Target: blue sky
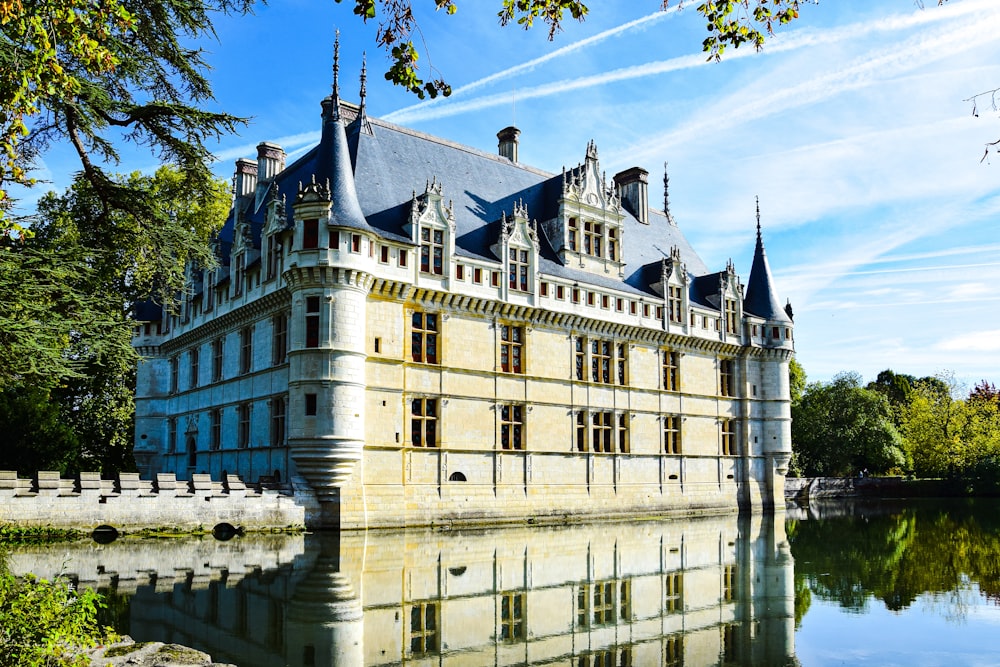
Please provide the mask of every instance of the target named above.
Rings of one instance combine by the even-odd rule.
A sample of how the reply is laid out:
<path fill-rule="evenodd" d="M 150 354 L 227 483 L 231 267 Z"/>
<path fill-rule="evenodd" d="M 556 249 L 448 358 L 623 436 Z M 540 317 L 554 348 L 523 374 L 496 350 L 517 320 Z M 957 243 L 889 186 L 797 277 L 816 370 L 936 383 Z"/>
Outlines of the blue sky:
<path fill-rule="evenodd" d="M 219 42 L 206 45 L 220 109 L 254 118 L 239 136 L 225 137 L 217 147 L 219 176 L 230 177 L 235 157 L 254 157 L 258 141 L 276 141 L 294 156 L 318 140 L 320 99 L 330 91 L 332 30 L 341 29 L 342 96 L 356 101 L 362 52 L 367 49 L 369 114 L 491 152 L 496 150 L 496 131 L 513 123 L 521 129 L 520 161 L 553 172 L 582 160 L 588 140 L 595 140 L 608 175 L 637 164 L 650 171 L 652 204 L 661 208 L 663 162 L 669 162 L 671 212 L 711 270 L 722 270 L 730 257 L 745 282 L 754 250 L 754 197 L 759 195 L 766 247 L 781 299 L 790 298 L 795 310 L 797 353 L 811 380 L 824 380 L 848 369 L 871 379 L 884 368 L 920 376 L 950 371 L 970 386 L 983 377 L 1000 384 L 1000 232 L 1000 155 L 980 165 L 984 143 L 1000 138 L 1000 115 L 985 99 L 976 118 L 966 97 L 1000 85 L 1000 3 L 995 0 L 951 0 L 946 6 L 921 9 L 911 0 L 845 0 L 804 6 L 800 19 L 784 29 L 759 54 L 747 49 L 728 52 L 721 63 L 706 63 L 700 48 L 705 23 L 692 8 L 661 13 L 659 0 L 600 0 L 583 24 L 572 22 L 550 43 L 543 25 L 532 31 L 498 27 L 495 12 L 500 0 L 464 0 L 453 17 L 434 12 L 431 0 L 415 0 L 429 62 L 455 87 L 453 97 L 424 104 L 381 79 L 387 62 L 374 45 L 375 26 L 363 26 L 345 3 L 274 0 L 251 17 L 218 19 Z M 64 188 L 75 166 L 62 151 L 45 157 L 51 184 Z M 121 171 L 155 168 L 153 156 L 128 152 Z"/>

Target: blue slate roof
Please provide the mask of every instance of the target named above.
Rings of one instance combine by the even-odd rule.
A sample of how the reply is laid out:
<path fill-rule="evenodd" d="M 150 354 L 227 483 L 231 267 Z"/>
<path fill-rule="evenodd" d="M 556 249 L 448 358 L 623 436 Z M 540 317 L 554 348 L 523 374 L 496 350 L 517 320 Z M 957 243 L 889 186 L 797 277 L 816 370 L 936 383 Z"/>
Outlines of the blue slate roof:
<path fill-rule="evenodd" d="M 773 281 L 763 244 L 760 226 L 758 221 L 755 253 L 745 294 L 743 306 L 744 311 L 774 322 L 785 323 L 792 323 L 791 319 L 779 303 L 773 288 Z"/>

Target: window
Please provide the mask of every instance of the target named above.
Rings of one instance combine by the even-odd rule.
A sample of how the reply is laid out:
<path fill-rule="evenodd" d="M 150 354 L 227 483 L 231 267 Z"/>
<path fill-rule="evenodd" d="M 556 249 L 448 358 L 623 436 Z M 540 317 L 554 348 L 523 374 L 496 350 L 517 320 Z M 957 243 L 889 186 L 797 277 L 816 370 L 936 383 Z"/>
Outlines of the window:
<path fill-rule="evenodd" d="M 720 396 L 731 397 L 735 396 L 735 384 L 733 360 L 729 359 L 719 359 L 719 366 Z"/>
<path fill-rule="evenodd" d="M 571 302 L 577 305 L 580 301 L 580 291 L 578 287 L 573 287 L 571 293 Z"/>
<path fill-rule="evenodd" d="M 267 237 L 267 266 L 266 279 L 269 280 L 276 278 L 282 268 L 283 252 L 282 243 L 276 235 L 271 235 Z"/>
<path fill-rule="evenodd" d="M 684 663 L 684 643 L 682 634 L 676 634 L 665 637 L 662 641 L 664 649 L 663 662 L 663 667 L 683 667 Z"/>
<path fill-rule="evenodd" d="M 240 373 L 243 374 L 249 373 L 252 369 L 253 352 L 252 351 L 253 327 L 245 327 L 240 332 Z"/>
<path fill-rule="evenodd" d="M 167 453 L 170 454 L 174 453 L 176 448 L 177 428 L 177 423 L 176 418 L 168 418 L 168 425 L 167 448 Z"/>
<path fill-rule="evenodd" d="M 623 312 L 624 310 L 624 300 L 621 298 L 616 298 L 616 305 L 615 307 L 617 312 Z"/>
<path fill-rule="evenodd" d="M 303 249 L 313 249 L 318 247 L 318 240 L 319 236 L 318 231 L 318 219 L 307 219 L 303 221 Z"/>
<path fill-rule="evenodd" d="M 721 422 L 720 430 L 721 434 L 721 447 L 723 456 L 736 456 L 736 437 L 734 420 L 726 419 Z"/>
<path fill-rule="evenodd" d="M 507 325 L 501 325 L 501 368 L 502 372 L 519 373 L 523 373 L 523 358 L 524 328 L 522 327 Z"/>
<path fill-rule="evenodd" d="M 602 295 L 601 298 L 601 306 L 604 310 L 609 308 L 609 296 L 607 295 Z"/>
<path fill-rule="evenodd" d="M 438 410 L 438 399 L 416 398 L 411 400 L 411 444 L 416 447 L 425 447 L 432 448 L 438 446 L 437 430 Z"/>
<path fill-rule="evenodd" d="M 501 627 L 500 638 L 506 642 L 512 642 L 526 638 L 526 597 L 524 593 L 501 593 Z"/>
<path fill-rule="evenodd" d="M 668 613 L 678 612 L 683 610 L 683 573 L 679 572 L 665 574 L 664 588 L 665 590 L 664 611 Z"/>
<path fill-rule="evenodd" d="M 612 447 L 613 413 L 609 411 L 598 411 L 591 414 L 592 427 L 591 431 L 592 451 L 609 453 L 613 451 Z"/>
<path fill-rule="evenodd" d="M 737 302 L 735 299 L 726 298 L 725 301 L 725 331 L 730 334 L 739 334 L 739 322 Z"/>
<path fill-rule="evenodd" d="M 576 414 L 576 445 L 577 451 L 583 452 L 587 450 L 588 428 L 586 415 L 585 411 L 578 411 Z"/>
<path fill-rule="evenodd" d="M 384 245 L 380 245 L 380 256 L 379 261 L 383 264 L 387 264 L 389 260 L 389 247 Z"/>
<path fill-rule="evenodd" d="M 279 447 L 285 445 L 286 439 L 286 401 L 284 396 L 275 396 L 270 402 L 270 435 L 269 442 L 272 447 Z"/>
<path fill-rule="evenodd" d="M 569 249 L 573 251 L 578 251 L 578 223 L 576 218 L 570 218 L 568 226 L 568 241 Z"/>
<path fill-rule="evenodd" d="M 237 444 L 238 448 L 248 448 L 250 444 L 251 409 L 251 405 L 248 401 L 238 405 L 238 437 Z"/>
<path fill-rule="evenodd" d="M 511 290 L 528 291 L 528 251 L 510 248 L 508 265 L 509 273 L 509 286 Z"/>
<path fill-rule="evenodd" d="M 178 392 L 179 383 L 178 378 L 179 371 L 178 366 L 178 361 L 177 357 L 171 357 L 169 361 L 170 382 L 169 389 L 169 394 L 174 394 Z"/>
<path fill-rule="evenodd" d="M 320 298 L 317 296 L 310 296 L 306 298 L 306 315 L 305 317 L 306 333 L 305 348 L 315 348 L 319 347 L 320 321 Z"/>
<path fill-rule="evenodd" d="M 476 266 L 473 270 L 473 284 L 482 284 L 482 269 Z"/>
<path fill-rule="evenodd" d="M 629 453 L 629 448 L 628 415 L 622 412 L 618 417 L 617 437 L 618 441 L 618 451 L 622 453 Z"/>
<path fill-rule="evenodd" d="M 306 393 L 304 396 L 304 412 L 305 416 L 316 416 L 318 412 L 317 403 L 317 394 L 313 393 Z"/>
<path fill-rule="evenodd" d="M 724 567 L 722 575 L 722 600 L 729 603 L 735 599 L 735 595 L 737 571 L 737 566 L 733 565 L 728 565 Z"/>
<path fill-rule="evenodd" d="M 426 228 L 421 228 L 420 265 L 421 272 L 436 275 L 443 275 L 443 242 L 444 240 L 443 231 Z"/>
<path fill-rule="evenodd" d="M 361 234 L 351 234 L 351 251 L 354 253 L 361 253 Z"/>
<path fill-rule="evenodd" d="M 642 316 L 646 318 L 650 318 L 650 305 L 645 303 L 642 306 Z"/>
<path fill-rule="evenodd" d="M 778 327 L 772 327 L 772 335 L 771 337 L 776 340 L 780 340 L 780 328 Z"/>
<path fill-rule="evenodd" d="M 549 283 L 545 282 L 540 282 L 540 296 L 545 297 L 549 297 Z"/>
<path fill-rule="evenodd" d="M 197 444 L 194 436 L 188 436 L 186 444 L 187 458 L 187 466 L 190 468 L 195 468 L 197 464 Z"/>
<path fill-rule="evenodd" d="M 340 245 L 340 232 L 336 230 L 329 230 L 328 237 L 328 242 L 331 249 L 339 249 Z"/>
<path fill-rule="evenodd" d="M 210 449 L 214 451 L 221 449 L 221 409 L 215 408 L 210 411 Z"/>
<path fill-rule="evenodd" d="M 680 287 L 672 285 L 668 287 L 668 298 L 669 318 L 670 322 L 678 323 L 682 323 L 682 292 Z"/>
<path fill-rule="evenodd" d="M 241 252 L 234 259 L 235 265 L 233 283 L 233 295 L 238 296 L 242 294 L 245 277 L 245 253 Z"/>
<path fill-rule="evenodd" d="M 208 271 L 207 273 L 205 291 L 205 303 L 204 310 L 207 312 L 213 309 L 215 298 L 216 276 L 214 271 Z"/>
<path fill-rule="evenodd" d="M 594 306 L 595 304 L 595 293 L 588 290 L 587 295 L 587 305 L 590 306 Z"/>
<path fill-rule="evenodd" d="M 190 388 L 197 388 L 199 381 L 199 363 L 200 351 L 197 347 L 191 349 L 189 353 L 190 369 Z"/>
<path fill-rule="evenodd" d="M 499 287 L 500 283 L 501 273 L 498 271 L 491 271 L 491 287 Z"/>
<path fill-rule="evenodd" d="M 456 264 L 456 280 L 465 280 L 465 265 L 458 263 L 460 264 Z"/>
<path fill-rule="evenodd" d="M 288 317 L 287 313 L 282 313 L 272 317 L 272 365 L 278 365 L 283 363 L 287 360 L 288 340 Z"/>
<path fill-rule="evenodd" d="M 591 380 L 594 382 L 611 383 L 611 357 L 612 351 L 611 342 L 606 340 L 595 340 L 591 340 Z"/>
<path fill-rule="evenodd" d="M 523 421 L 524 407 L 520 404 L 503 404 L 501 407 L 501 448 L 505 450 L 524 450 L 523 433 Z"/>
<path fill-rule="evenodd" d="M 662 388 L 667 391 L 679 391 L 679 353 L 671 350 L 663 350 L 662 383 Z"/>
<path fill-rule="evenodd" d="M 585 379 L 586 355 L 586 343 L 585 338 L 579 336 L 574 338 L 575 352 L 575 371 L 576 379 L 581 381 Z"/>
<path fill-rule="evenodd" d="M 412 604 L 410 610 L 410 653 L 417 654 L 439 650 L 439 635 L 438 631 L 439 613 L 439 602 L 422 602 Z"/>
<path fill-rule="evenodd" d="M 616 230 L 612 228 L 609 228 L 608 233 L 608 255 L 609 259 L 616 261 L 617 259 L 617 253 Z"/>
<path fill-rule="evenodd" d="M 580 584 L 577 597 L 577 625 L 583 627 L 610 624 L 615 622 L 619 617 L 623 620 L 631 620 L 631 582 L 627 580 L 618 582 L 612 581 L 601 581 L 590 584 Z"/>
<path fill-rule="evenodd" d="M 438 315 L 430 313 L 414 312 L 412 318 L 411 353 L 413 361 L 434 364 L 438 363 L 437 345 L 438 333 Z"/>
<path fill-rule="evenodd" d="M 562 285 L 556 285 L 556 298 L 559 300 L 565 300 L 565 287 Z"/>
<path fill-rule="evenodd" d="M 618 343 L 617 348 L 616 360 L 617 380 L 618 384 L 623 385 L 627 385 L 627 344 L 623 343 Z"/>
<path fill-rule="evenodd" d="M 212 344 L 212 378 L 213 382 L 221 381 L 223 377 L 223 362 L 224 340 L 220 338 L 213 341 Z"/>
<path fill-rule="evenodd" d="M 398 266 L 404 268 L 407 266 L 407 250 L 403 249 L 399 249 L 397 257 Z"/>
<path fill-rule="evenodd" d="M 584 222 L 584 235 L 583 239 L 584 247 L 584 252 L 595 257 L 602 257 L 602 245 L 603 227 L 601 224 L 592 222 Z"/>
<path fill-rule="evenodd" d="M 667 454 L 677 455 L 681 454 L 681 417 L 678 415 L 664 415 L 663 419 L 664 429 L 664 452 Z"/>

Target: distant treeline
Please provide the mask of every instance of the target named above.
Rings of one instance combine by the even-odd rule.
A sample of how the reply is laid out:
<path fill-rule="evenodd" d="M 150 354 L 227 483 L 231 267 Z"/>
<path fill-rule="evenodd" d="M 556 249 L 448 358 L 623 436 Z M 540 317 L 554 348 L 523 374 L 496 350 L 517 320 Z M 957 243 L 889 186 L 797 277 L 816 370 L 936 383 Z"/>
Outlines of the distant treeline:
<path fill-rule="evenodd" d="M 960 388 L 949 373 L 919 378 L 886 370 L 865 386 L 859 373 L 840 373 L 829 382 L 806 383 L 802 367 L 793 361 L 791 370 L 792 406 L 793 473 L 804 476 L 835 476 L 896 474 L 940 478 L 960 478 L 991 486 L 1000 485 L 1000 399 L 995 385 L 983 379 L 970 390 Z"/>

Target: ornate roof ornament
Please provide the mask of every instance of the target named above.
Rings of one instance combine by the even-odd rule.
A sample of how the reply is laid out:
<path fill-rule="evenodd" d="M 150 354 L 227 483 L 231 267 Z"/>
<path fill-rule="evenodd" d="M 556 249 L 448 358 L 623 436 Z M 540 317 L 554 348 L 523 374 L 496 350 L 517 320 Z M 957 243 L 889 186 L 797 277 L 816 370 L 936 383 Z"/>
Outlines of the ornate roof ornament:
<path fill-rule="evenodd" d="M 669 201 L 669 185 L 668 164 L 665 160 L 664 165 L 664 176 L 663 180 L 664 188 L 664 201 L 663 206 L 665 215 L 669 224 L 676 227 L 676 222 L 674 219 L 670 210 Z"/>
<path fill-rule="evenodd" d="M 339 28 L 335 33 L 335 38 L 333 64 L 332 102 L 333 107 L 332 116 L 334 120 L 340 120 L 339 85 Z"/>

